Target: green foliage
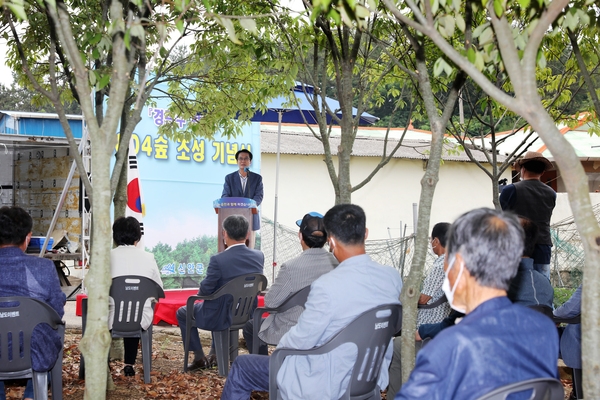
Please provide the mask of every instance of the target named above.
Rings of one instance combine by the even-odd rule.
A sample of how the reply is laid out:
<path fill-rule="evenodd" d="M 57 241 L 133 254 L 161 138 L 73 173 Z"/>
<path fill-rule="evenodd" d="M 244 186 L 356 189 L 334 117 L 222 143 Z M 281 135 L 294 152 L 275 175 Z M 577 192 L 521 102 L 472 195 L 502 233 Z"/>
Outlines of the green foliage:
<path fill-rule="evenodd" d="M 574 288 L 565 288 L 555 287 L 554 290 L 554 299 L 553 301 L 555 309 L 559 307 L 563 304 L 570 298 L 576 289 Z"/>

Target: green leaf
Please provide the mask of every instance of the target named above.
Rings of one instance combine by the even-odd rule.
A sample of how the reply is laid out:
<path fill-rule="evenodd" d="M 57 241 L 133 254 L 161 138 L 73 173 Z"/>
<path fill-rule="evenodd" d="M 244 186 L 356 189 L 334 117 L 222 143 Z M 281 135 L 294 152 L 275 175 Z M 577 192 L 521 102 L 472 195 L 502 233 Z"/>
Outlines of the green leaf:
<path fill-rule="evenodd" d="M 356 6 L 355 10 L 355 14 L 357 18 L 368 18 L 370 15 L 370 10 L 365 7 L 359 4 L 359 5 Z"/>
<path fill-rule="evenodd" d="M 445 23 L 445 30 L 448 37 L 452 37 L 454 35 L 455 27 L 455 20 L 451 15 L 447 15 L 444 17 Z"/>
<path fill-rule="evenodd" d="M 570 10 L 570 11 L 565 14 L 565 21 L 566 25 L 570 30 L 574 32 L 577 28 L 579 23 L 579 16 L 573 13 L 573 9 Z"/>
<path fill-rule="evenodd" d="M 20 20 L 25 21 L 27 20 L 27 16 L 24 9 L 23 0 L 14 0 L 11 2 L 5 2 L 4 4 L 10 8 L 10 9 L 16 17 Z"/>
<path fill-rule="evenodd" d="M 375 0 L 368 0 L 368 2 L 367 2 L 369 7 L 372 11 L 376 11 L 378 7 L 377 6 L 377 1 Z"/>
<path fill-rule="evenodd" d="M 470 62 L 474 64 L 476 59 L 476 52 L 475 50 L 472 46 L 468 48 L 467 53 L 467 58 L 469 61 Z"/>
<path fill-rule="evenodd" d="M 90 85 L 95 86 L 97 80 L 96 76 L 96 72 L 92 70 L 89 70 L 88 72 L 89 82 L 90 80 Z"/>
<path fill-rule="evenodd" d="M 131 35 L 129 30 L 128 29 L 125 33 L 124 39 L 124 43 L 127 49 L 131 49 L 130 48 Z"/>
<path fill-rule="evenodd" d="M 140 37 L 140 38 L 144 37 L 145 33 L 143 26 L 139 23 L 133 23 L 130 29 L 130 35 L 134 37 Z"/>
<path fill-rule="evenodd" d="M 530 0 L 518 0 L 518 2 L 521 7 L 521 8 L 526 9 L 528 8 L 530 4 Z"/>
<path fill-rule="evenodd" d="M 502 0 L 494 0 L 493 3 L 494 12 L 499 19 L 503 14 L 504 12 L 504 7 L 501 1 Z"/>
<path fill-rule="evenodd" d="M 96 60 L 100 59 L 100 53 L 98 49 L 99 48 L 93 48 L 92 53 L 92 57 Z"/>
<path fill-rule="evenodd" d="M 107 74 L 105 75 L 103 75 L 98 83 L 98 85 L 97 89 L 100 90 L 104 88 L 110 81 L 111 76 Z"/>
<path fill-rule="evenodd" d="M 258 35 L 258 31 L 256 22 L 251 18 L 240 18 L 239 20 L 241 27 L 249 31 L 254 35 Z"/>
<path fill-rule="evenodd" d="M 439 0 L 430 0 L 432 13 L 434 15 L 436 14 L 439 8 Z"/>
<path fill-rule="evenodd" d="M 448 74 L 449 76 L 452 71 L 452 67 L 441 57 L 439 58 L 438 58 L 434 64 L 433 73 L 434 71 L 434 76 L 436 77 L 440 76 L 442 72 L 446 72 L 447 76 Z"/>
<path fill-rule="evenodd" d="M 483 71 L 485 65 L 482 53 L 481 52 L 477 52 L 476 55 L 475 63 L 474 64 L 476 68 L 480 71 Z"/>
<path fill-rule="evenodd" d="M 464 19 L 461 14 L 457 14 L 456 13 L 455 18 L 456 25 L 460 31 L 464 33 L 466 28 L 466 24 Z"/>
<path fill-rule="evenodd" d="M 181 20 L 177 20 L 175 25 L 179 32 L 182 34 L 184 33 L 184 24 L 183 20 L 179 19 Z"/>
<path fill-rule="evenodd" d="M 236 44 L 241 45 L 242 43 L 237 37 L 235 30 L 235 28 L 232 20 L 227 18 L 218 18 L 219 22 L 226 30 L 231 41 Z"/>
<path fill-rule="evenodd" d="M 482 45 L 493 41 L 494 37 L 493 30 L 489 25 L 481 34 L 479 38 L 479 44 Z"/>
<path fill-rule="evenodd" d="M 542 69 L 546 67 L 546 58 L 543 51 L 539 50 L 537 54 L 537 66 Z"/>
<path fill-rule="evenodd" d="M 478 38 L 483 32 L 488 26 L 489 28 L 489 22 L 487 22 L 479 26 L 474 30 L 473 29 L 473 34 L 472 34 L 474 38 Z"/>

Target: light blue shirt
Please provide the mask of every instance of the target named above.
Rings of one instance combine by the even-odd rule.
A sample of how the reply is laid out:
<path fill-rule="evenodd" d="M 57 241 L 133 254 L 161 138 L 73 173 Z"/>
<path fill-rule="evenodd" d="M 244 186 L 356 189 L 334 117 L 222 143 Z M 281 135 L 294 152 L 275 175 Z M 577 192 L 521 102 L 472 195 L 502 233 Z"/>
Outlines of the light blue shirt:
<path fill-rule="evenodd" d="M 398 271 L 391 267 L 378 264 L 367 255 L 359 255 L 346 260 L 332 271 L 322 276 L 313 283 L 305 308 L 296 325 L 281 338 L 278 348 L 309 349 L 323 344 L 363 312 L 383 304 L 399 304 L 399 297 L 402 287 L 402 281 Z M 311 356 L 296 356 L 286 358 L 278 374 L 277 379 L 283 398 L 294 399 L 300 398 L 309 399 L 339 398 L 346 390 L 357 353 L 354 344 L 346 344 L 327 354 Z M 389 346 L 382 366 L 378 383 L 380 388 L 386 388 L 388 381 L 388 368 L 392 353 L 392 346 Z"/>

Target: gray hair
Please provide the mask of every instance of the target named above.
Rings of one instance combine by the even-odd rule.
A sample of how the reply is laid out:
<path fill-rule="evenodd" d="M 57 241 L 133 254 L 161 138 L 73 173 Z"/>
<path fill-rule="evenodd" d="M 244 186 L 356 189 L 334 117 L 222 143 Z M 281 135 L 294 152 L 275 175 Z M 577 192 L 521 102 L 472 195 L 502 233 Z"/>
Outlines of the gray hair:
<path fill-rule="evenodd" d="M 249 227 L 249 223 L 247 219 L 242 215 L 231 215 L 226 218 L 223 222 L 223 228 L 231 239 L 237 241 L 245 240 L 248 232 Z"/>
<path fill-rule="evenodd" d="M 452 225 L 448 235 L 448 257 L 451 261 L 459 252 L 465 262 L 465 267 L 481 286 L 507 290 L 512 279 L 516 275 L 521 257 L 523 253 L 523 230 L 517 218 L 514 214 L 486 208 L 480 208 L 468 212 L 460 216 Z"/>

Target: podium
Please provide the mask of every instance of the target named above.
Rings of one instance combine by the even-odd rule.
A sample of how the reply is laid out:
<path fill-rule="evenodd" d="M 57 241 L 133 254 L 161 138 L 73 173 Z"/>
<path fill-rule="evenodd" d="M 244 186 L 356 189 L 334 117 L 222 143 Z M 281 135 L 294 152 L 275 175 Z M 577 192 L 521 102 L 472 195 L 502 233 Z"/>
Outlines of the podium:
<path fill-rule="evenodd" d="M 253 250 L 255 246 L 255 236 L 253 232 L 253 214 L 258 213 L 257 205 L 255 201 L 252 199 L 240 197 L 227 197 L 223 198 L 219 198 L 212 203 L 215 211 L 218 215 L 218 252 L 225 250 L 223 234 L 223 222 L 229 215 L 243 215 L 249 222 L 248 238 L 246 241 L 246 245 Z"/>

